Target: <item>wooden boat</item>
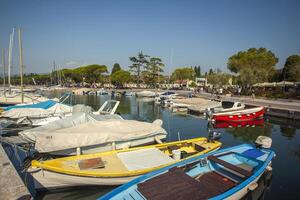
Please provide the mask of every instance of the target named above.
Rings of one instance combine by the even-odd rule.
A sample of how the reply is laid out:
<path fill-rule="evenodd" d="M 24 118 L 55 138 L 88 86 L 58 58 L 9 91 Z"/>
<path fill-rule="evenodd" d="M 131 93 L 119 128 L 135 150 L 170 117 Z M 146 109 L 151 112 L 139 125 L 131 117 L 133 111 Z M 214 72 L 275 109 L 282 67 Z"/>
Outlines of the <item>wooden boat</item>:
<path fill-rule="evenodd" d="M 174 199 L 178 200 L 191 199 L 212 199 L 216 200 L 223 199 L 240 199 L 246 195 L 250 190 L 254 190 L 257 186 L 257 182 L 264 172 L 271 169 L 271 161 L 275 155 L 272 150 L 262 148 L 258 149 L 250 144 L 243 144 L 241 145 L 232 147 L 213 152 L 207 154 L 194 157 L 149 173 L 117 188 L 99 199 L 103 200 L 110 199 L 133 199 L 137 200 L 154 199 Z"/>
<path fill-rule="evenodd" d="M 214 129 L 215 128 L 232 128 L 249 127 L 253 127 L 261 125 L 264 123 L 264 119 L 262 117 L 261 119 L 257 119 L 244 121 L 233 121 L 229 122 L 225 121 L 215 121 L 217 122 L 213 124 Z"/>
<path fill-rule="evenodd" d="M 173 164 L 180 161 L 216 150 L 221 147 L 221 143 L 217 141 L 209 141 L 205 138 L 196 138 L 187 140 L 140 147 L 121 150 L 116 150 L 93 154 L 67 157 L 44 161 L 32 161 L 32 165 L 28 170 L 32 175 L 35 181 L 35 186 L 37 189 L 42 188 L 49 188 L 47 189 L 72 186 L 87 185 L 118 185 L 123 184 L 139 176 L 160 168 Z"/>
<path fill-rule="evenodd" d="M 221 113 L 216 113 L 212 114 L 211 119 L 213 122 L 218 121 L 225 121 L 229 122 L 234 121 L 243 121 L 256 119 L 261 118 L 264 116 L 265 111 L 264 107 L 254 107 L 256 108 L 251 108 L 238 111 L 225 112 Z"/>

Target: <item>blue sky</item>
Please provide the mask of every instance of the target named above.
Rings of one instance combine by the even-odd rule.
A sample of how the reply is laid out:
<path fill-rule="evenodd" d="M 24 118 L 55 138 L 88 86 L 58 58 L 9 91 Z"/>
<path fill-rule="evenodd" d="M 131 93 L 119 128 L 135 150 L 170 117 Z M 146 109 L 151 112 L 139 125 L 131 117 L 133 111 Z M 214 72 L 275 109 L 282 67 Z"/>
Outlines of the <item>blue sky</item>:
<path fill-rule="evenodd" d="M 245 50 L 252 47 L 265 47 L 274 52 L 279 59 L 278 67 L 283 66 L 286 58 L 292 54 L 300 54 L 300 0 L 218 0 L 194 1 L 190 0 L 182 1 L 153 0 L 149 1 L 111 0 L 104 1 L 80 0 L 18 0 L 0 0 L 0 48 L 8 49 L 9 35 L 13 27 L 21 27 L 23 32 L 24 63 L 26 67 L 26 72 L 49 72 L 52 68 L 52 63 L 54 59 L 60 66 L 69 68 L 80 65 L 93 63 L 104 64 L 110 67 L 116 62 L 126 69 L 130 63 L 128 57 L 136 55 L 141 50 L 147 54 L 160 57 L 165 61 L 167 73 L 178 67 L 200 65 L 204 72 L 211 68 L 219 68 L 227 71 L 226 65 L 228 57 L 241 50 Z M 18 72 L 18 49 L 14 49 L 13 72 Z M 17 47 L 17 37 L 15 37 L 15 47 Z"/>

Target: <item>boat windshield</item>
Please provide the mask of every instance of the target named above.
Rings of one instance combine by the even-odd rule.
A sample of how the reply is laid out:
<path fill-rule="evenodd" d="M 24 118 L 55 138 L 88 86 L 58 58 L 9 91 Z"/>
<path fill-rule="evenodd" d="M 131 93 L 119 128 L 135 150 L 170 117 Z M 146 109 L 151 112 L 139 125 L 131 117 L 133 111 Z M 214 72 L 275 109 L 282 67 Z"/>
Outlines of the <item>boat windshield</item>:
<path fill-rule="evenodd" d="M 227 101 L 222 101 L 222 106 L 224 109 L 231 108 L 233 107 L 234 103 L 235 102 Z"/>

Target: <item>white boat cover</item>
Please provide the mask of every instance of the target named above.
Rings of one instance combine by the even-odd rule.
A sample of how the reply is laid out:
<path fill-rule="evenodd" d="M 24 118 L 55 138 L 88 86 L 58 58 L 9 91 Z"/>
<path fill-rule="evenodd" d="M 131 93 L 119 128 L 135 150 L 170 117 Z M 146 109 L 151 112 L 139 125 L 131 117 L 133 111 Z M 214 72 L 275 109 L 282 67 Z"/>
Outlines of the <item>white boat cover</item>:
<path fill-rule="evenodd" d="M 81 112 L 74 113 L 73 111 L 73 115 L 56 121 L 51 122 L 46 125 L 27 130 L 25 130 L 21 132 L 19 132 L 19 135 L 23 137 L 24 139 L 29 141 L 31 142 L 35 142 L 36 140 L 36 136 L 43 133 L 52 132 L 57 130 L 76 126 L 84 123 L 108 120 L 120 120 L 124 119 L 121 116 L 117 115 L 95 115 L 91 113 Z M 79 111 L 76 108 L 75 110 Z M 75 107 L 79 108 L 78 106 Z M 83 107 L 82 110 L 84 109 Z"/>
<path fill-rule="evenodd" d="M 105 144 L 115 142 L 121 142 L 135 140 L 144 138 L 153 137 L 159 135 L 167 135 L 166 131 L 162 128 L 160 124 L 155 122 L 151 123 L 143 122 L 132 120 L 108 120 L 104 121 L 100 121 L 84 123 L 74 127 L 59 129 L 61 130 L 43 132 L 36 135 L 35 149 L 40 152 L 48 152 L 59 151 L 72 148 L 83 147 L 94 145 Z"/>
<path fill-rule="evenodd" d="M 155 95 L 155 92 L 149 91 L 145 91 L 147 90 L 139 92 L 136 93 L 138 97 L 155 97 L 156 93 Z"/>
<path fill-rule="evenodd" d="M 66 104 L 57 103 L 56 104 L 48 109 L 36 108 L 21 108 L 9 110 L 2 113 L 3 118 L 4 117 L 11 118 L 19 118 L 23 117 L 36 118 L 40 118 L 54 116 L 61 115 L 72 112 L 72 106 L 64 105 Z"/>
<path fill-rule="evenodd" d="M 117 155 L 118 157 L 126 167 L 129 171 L 135 170 L 139 170 L 156 167 L 160 165 L 168 164 L 169 163 L 174 162 L 174 160 L 170 157 L 165 154 L 158 149 L 156 148 L 150 148 L 148 149 L 142 149 L 134 151 L 124 152 L 118 153 Z"/>

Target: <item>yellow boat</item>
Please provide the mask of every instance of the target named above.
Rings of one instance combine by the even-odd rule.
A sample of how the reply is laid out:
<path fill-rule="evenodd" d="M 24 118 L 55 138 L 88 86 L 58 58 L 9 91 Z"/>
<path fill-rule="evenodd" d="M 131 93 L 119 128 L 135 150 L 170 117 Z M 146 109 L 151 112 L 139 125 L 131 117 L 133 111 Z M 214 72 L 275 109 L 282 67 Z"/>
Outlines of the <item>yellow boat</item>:
<path fill-rule="evenodd" d="M 84 155 L 72 156 L 44 161 L 39 161 L 33 160 L 31 166 L 28 170 L 34 178 L 36 188 L 49 188 L 47 189 L 72 186 L 93 185 L 118 185 L 123 184 L 139 176 L 157 169 L 173 164 L 182 160 L 220 149 L 221 143 L 217 141 L 209 141 L 204 137 L 192 139 L 153 145 L 152 145 L 120 150 L 115 150 L 104 152 Z"/>

